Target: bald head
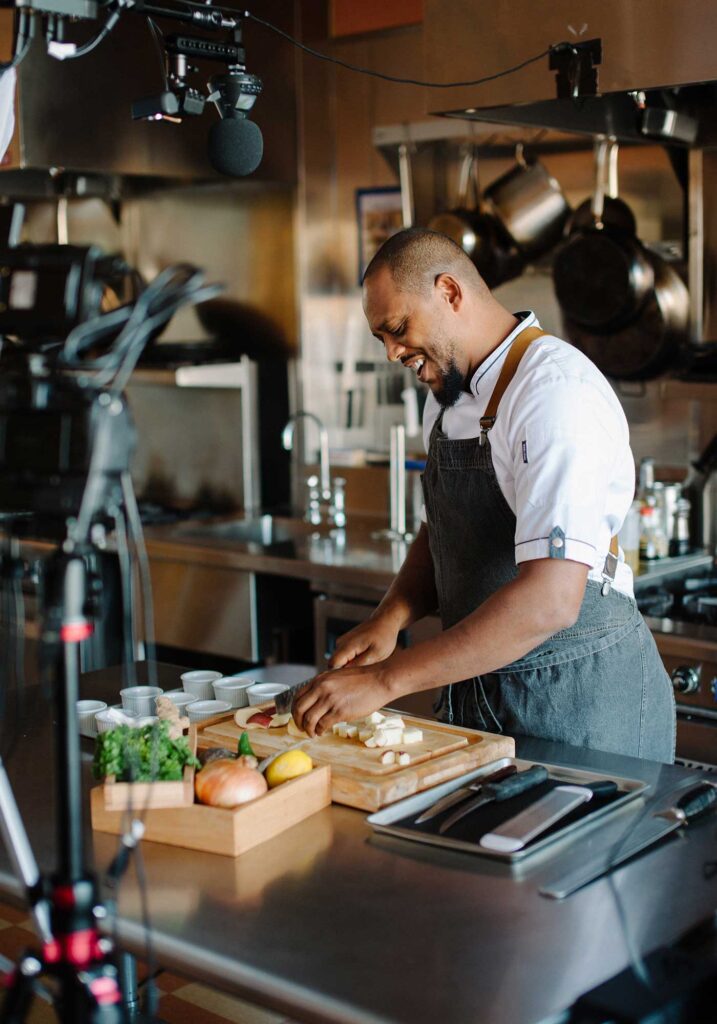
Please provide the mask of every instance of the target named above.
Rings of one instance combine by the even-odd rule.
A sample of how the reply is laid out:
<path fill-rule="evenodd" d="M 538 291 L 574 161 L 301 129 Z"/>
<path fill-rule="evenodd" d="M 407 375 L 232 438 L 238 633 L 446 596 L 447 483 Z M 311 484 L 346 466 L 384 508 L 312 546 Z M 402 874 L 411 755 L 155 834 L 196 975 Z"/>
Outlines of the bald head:
<path fill-rule="evenodd" d="M 488 298 L 490 294 L 489 289 L 466 253 L 451 239 L 441 233 L 421 228 L 410 228 L 401 231 L 389 238 L 376 253 L 364 273 L 363 281 L 365 285 L 379 270 L 388 269 L 396 287 L 402 291 L 425 295 L 429 293 L 439 275 L 449 274 L 478 296 Z"/>

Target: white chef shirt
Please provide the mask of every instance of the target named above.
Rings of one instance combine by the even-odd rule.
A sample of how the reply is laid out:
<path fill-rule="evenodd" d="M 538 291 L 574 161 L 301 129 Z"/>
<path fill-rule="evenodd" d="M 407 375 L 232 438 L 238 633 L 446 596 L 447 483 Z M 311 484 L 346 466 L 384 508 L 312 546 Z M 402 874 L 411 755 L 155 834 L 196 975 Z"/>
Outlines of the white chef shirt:
<path fill-rule="evenodd" d="M 589 565 L 589 578 L 602 581 L 602 571 L 612 536 L 620 529 L 634 496 L 635 470 L 625 413 L 607 380 L 586 356 L 563 340 L 548 335 L 538 338 L 529 346 L 500 402 L 496 420 L 488 435 L 498 484 L 516 518 L 515 563 L 549 557 L 549 537 L 555 526 L 563 530 L 565 558 Z M 534 312 L 515 314 L 521 322 L 476 370 L 470 382 L 470 393 L 464 391 L 454 405 L 444 411 L 442 430 L 450 440 L 477 438 L 485 410 L 509 349 L 522 330 L 540 326 Z M 423 432 L 426 449 L 441 406 L 429 391 L 424 411 Z M 633 592 L 632 573 L 621 552 L 614 587 L 630 596 Z"/>

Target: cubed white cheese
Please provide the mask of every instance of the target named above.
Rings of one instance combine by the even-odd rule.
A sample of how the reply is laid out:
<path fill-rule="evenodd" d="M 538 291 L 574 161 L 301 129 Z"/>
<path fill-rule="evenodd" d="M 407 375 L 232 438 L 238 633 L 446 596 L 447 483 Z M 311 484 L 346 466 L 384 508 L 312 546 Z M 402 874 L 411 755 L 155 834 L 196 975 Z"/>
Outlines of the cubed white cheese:
<path fill-rule="evenodd" d="M 340 738 L 347 738 L 348 734 L 348 729 L 349 727 L 347 723 L 340 723 L 338 728 L 337 733 Z"/>
<path fill-rule="evenodd" d="M 347 722 L 341 722 L 335 723 L 332 727 L 332 732 L 336 735 L 340 735 L 340 731 L 342 728 L 347 726 Z"/>
<path fill-rule="evenodd" d="M 382 740 L 381 745 L 389 745 L 400 744 L 402 740 L 403 730 L 400 728 L 387 728 L 383 722 L 376 730 L 376 737 L 380 736 Z"/>
<path fill-rule="evenodd" d="M 390 715 L 385 717 L 384 721 L 380 724 L 386 727 L 403 729 L 406 726 L 403 720 L 400 716 L 394 715 Z"/>
<path fill-rule="evenodd" d="M 419 729 L 414 727 L 410 727 L 403 730 L 402 738 L 399 742 L 408 745 L 422 742 L 423 738 L 423 732 Z"/>
<path fill-rule="evenodd" d="M 348 724 L 346 731 L 347 738 L 352 739 L 356 738 L 358 734 L 358 726 L 354 724 Z"/>
<path fill-rule="evenodd" d="M 390 765 L 395 763 L 396 759 L 396 755 L 394 751 L 390 750 L 385 750 L 381 756 L 381 763 L 384 765 Z"/>
<path fill-rule="evenodd" d="M 374 735 L 374 731 L 373 727 L 363 726 L 358 732 L 358 737 L 361 742 L 365 742 Z"/>
<path fill-rule="evenodd" d="M 365 720 L 366 725 L 376 725 L 384 721 L 385 716 L 377 711 L 367 716 Z"/>
<path fill-rule="evenodd" d="M 410 765 L 411 761 L 411 757 L 409 753 L 405 752 L 400 752 L 398 755 L 398 764 L 402 766 Z"/>
<path fill-rule="evenodd" d="M 368 737 L 365 741 L 366 747 L 370 748 L 374 748 L 379 745 L 376 737 L 377 736 L 373 735 Z"/>

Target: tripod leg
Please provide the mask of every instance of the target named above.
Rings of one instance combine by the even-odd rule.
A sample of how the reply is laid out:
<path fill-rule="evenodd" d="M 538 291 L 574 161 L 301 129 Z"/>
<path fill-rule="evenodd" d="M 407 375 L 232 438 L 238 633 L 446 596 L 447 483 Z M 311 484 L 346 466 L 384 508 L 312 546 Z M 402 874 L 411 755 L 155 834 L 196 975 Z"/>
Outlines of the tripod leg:
<path fill-rule="evenodd" d="M 0 1013 L 0 1024 L 24 1024 L 30 1006 L 34 997 L 34 980 L 43 970 L 41 962 L 33 954 L 25 954 L 11 975 L 7 984 L 7 992 Z"/>

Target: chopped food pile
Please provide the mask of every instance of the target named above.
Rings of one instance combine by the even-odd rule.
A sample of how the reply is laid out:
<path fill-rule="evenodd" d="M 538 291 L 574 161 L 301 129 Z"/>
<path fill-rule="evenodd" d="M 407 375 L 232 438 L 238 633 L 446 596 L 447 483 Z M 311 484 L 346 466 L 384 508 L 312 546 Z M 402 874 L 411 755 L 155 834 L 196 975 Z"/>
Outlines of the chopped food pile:
<path fill-rule="evenodd" d="M 384 715 L 380 712 L 374 712 L 364 719 L 354 722 L 338 722 L 333 727 L 333 734 L 341 738 L 357 739 L 369 748 L 407 746 L 419 743 L 423 740 L 423 733 L 419 728 L 411 726 L 407 727 L 399 715 Z M 397 764 L 404 766 L 411 763 L 410 753 L 403 751 L 386 750 L 381 757 L 381 763 L 386 765 Z"/>

